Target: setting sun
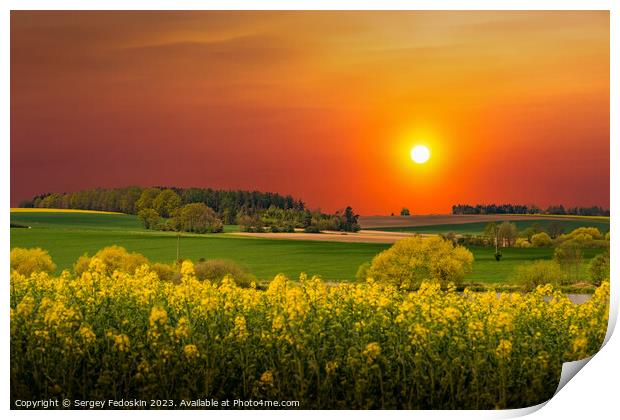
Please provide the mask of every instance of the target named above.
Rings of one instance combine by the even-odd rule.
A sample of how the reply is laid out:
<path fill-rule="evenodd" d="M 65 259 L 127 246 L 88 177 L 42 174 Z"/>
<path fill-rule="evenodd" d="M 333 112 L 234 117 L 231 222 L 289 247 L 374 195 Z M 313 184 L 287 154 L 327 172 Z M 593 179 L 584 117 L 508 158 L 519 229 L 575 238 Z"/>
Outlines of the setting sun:
<path fill-rule="evenodd" d="M 411 149 L 410 156 L 411 154 L 411 159 L 416 163 L 421 164 L 427 162 L 430 157 L 430 151 L 426 146 L 420 145 L 418 145 Z"/>

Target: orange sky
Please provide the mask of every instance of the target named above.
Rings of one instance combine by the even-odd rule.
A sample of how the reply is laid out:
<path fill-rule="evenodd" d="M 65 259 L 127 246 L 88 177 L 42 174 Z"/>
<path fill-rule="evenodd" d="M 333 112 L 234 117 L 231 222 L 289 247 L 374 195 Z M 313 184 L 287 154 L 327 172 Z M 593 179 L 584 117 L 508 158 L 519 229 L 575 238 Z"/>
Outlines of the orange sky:
<path fill-rule="evenodd" d="M 251 189 L 294 194 L 311 206 L 330 211 L 350 205 L 361 214 L 390 214 L 407 205 L 414 213 L 447 213 L 452 204 L 501 202 L 609 206 L 609 12 L 11 12 L 11 204 L 37 193 L 130 185 L 164 185 Z M 426 165 L 415 165 L 409 158 L 409 149 L 419 142 L 430 146 L 432 157 Z"/>

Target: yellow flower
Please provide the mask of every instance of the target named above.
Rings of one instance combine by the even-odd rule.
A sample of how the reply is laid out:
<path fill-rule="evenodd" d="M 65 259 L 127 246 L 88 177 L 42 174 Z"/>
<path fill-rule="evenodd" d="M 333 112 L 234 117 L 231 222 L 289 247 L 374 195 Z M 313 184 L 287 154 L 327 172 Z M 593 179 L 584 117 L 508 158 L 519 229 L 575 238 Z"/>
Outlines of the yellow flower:
<path fill-rule="evenodd" d="M 185 356 L 191 359 L 197 357 L 199 354 L 198 350 L 196 346 L 192 344 L 189 344 L 184 346 L 184 352 Z"/>
<path fill-rule="evenodd" d="M 587 337 L 586 337 L 582 335 L 578 337 L 573 341 L 572 346 L 572 350 L 574 354 L 575 354 L 577 358 L 581 358 L 586 357 L 587 353 L 588 341 Z"/>
<path fill-rule="evenodd" d="M 182 277 L 187 278 L 196 276 L 195 275 L 194 266 L 192 262 L 188 260 L 184 260 L 181 266 L 181 273 Z"/>
<path fill-rule="evenodd" d="M 334 361 L 330 361 L 326 363 L 325 369 L 327 374 L 329 375 L 333 374 L 338 367 L 338 363 Z"/>
<path fill-rule="evenodd" d="M 189 320 L 185 317 L 181 317 L 179 320 L 175 329 L 175 334 L 178 339 L 184 339 L 189 337 L 190 329 L 189 324 Z"/>
<path fill-rule="evenodd" d="M 505 358 L 509 357 L 512 351 L 512 342 L 509 340 L 501 339 L 499 344 L 496 349 L 496 353 L 497 357 L 501 358 Z"/>
<path fill-rule="evenodd" d="M 261 384 L 266 385 L 272 385 L 274 380 L 272 371 L 270 370 L 266 370 L 268 371 L 263 372 L 260 378 L 260 380 Z"/>
<path fill-rule="evenodd" d="M 379 344 L 375 342 L 373 342 L 368 344 L 362 354 L 367 357 L 367 360 L 369 364 L 373 362 L 380 354 L 381 352 L 381 348 Z"/>
<path fill-rule="evenodd" d="M 246 320 L 244 316 L 237 316 L 234 321 L 234 327 L 232 333 L 231 331 L 231 335 L 241 340 L 245 340 L 248 336 L 248 334 L 246 324 Z"/>
<path fill-rule="evenodd" d="M 112 347 L 116 350 L 120 352 L 126 352 L 129 350 L 130 346 L 130 341 L 128 336 L 124 334 L 120 334 L 116 335 L 113 335 L 114 346 Z"/>
<path fill-rule="evenodd" d="M 18 316 L 24 317 L 32 313 L 32 312 L 34 308 L 34 299 L 30 296 L 25 296 L 22 300 L 16 307 L 16 311 Z"/>
<path fill-rule="evenodd" d="M 94 343 L 96 339 L 96 336 L 89 326 L 83 325 L 85 326 L 80 327 L 79 332 L 80 336 L 81 336 L 85 343 L 90 344 Z"/>
<path fill-rule="evenodd" d="M 457 320 L 461 315 L 460 311 L 453 307 L 447 307 L 444 311 L 444 317 L 448 320 L 453 322 Z"/>
<path fill-rule="evenodd" d="M 150 326 L 153 327 L 159 324 L 162 325 L 166 324 L 168 320 L 168 316 L 166 310 L 158 306 L 151 308 L 151 311 L 149 319 Z"/>
<path fill-rule="evenodd" d="M 280 315 L 279 315 L 275 317 L 272 322 L 272 330 L 280 330 L 283 326 L 284 322 L 284 318 Z"/>

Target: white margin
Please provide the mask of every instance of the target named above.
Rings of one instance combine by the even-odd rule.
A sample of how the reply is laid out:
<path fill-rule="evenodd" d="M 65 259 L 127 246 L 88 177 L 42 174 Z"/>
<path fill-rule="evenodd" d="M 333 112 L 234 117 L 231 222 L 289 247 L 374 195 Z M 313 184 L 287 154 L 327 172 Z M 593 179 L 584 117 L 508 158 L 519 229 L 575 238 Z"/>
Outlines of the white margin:
<path fill-rule="evenodd" d="M 0 396 L 3 412 L 9 412 L 10 403 L 9 372 L 10 355 L 9 346 L 9 322 L 8 257 L 9 253 L 10 129 L 10 10 L 269 10 L 343 10 L 347 9 L 370 10 L 610 10 L 611 14 L 610 129 L 611 223 L 612 231 L 618 232 L 618 198 L 617 189 L 620 169 L 616 165 L 620 151 L 618 143 L 618 97 L 619 53 L 618 30 L 620 6 L 614 0 L 503 0 L 493 1 L 483 0 L 469 1 L 447 0 L 439 1 L 425 0 L 411 1 L 395 0 L 373 1 L 362 0 L 356 1 L 346 0 L 250 1 L 246 0 L 212 1 L 186 0 L 177 1 L 95 0 L 82 1 L 74 0 L 49 1 L 41 0 L 3 1 L 0 28 L 2 34 L 1 53 L 1 103 L 0 124 L 2 136 L 2 151 L 0 159 L 3 169 L 1 202 L 5 209 L 4 238 L 1 245 L 3 256 L 0 269 L 5 275 L 2 309 L 3 321 L 0 325 L 0 334 L 4 337 L 0 351 L 3 363 Z M 616 389 L 620 372 L 620 341 L 612 335 L 617 319 L 620 292 L 617 277 L 618 238 L 612 234 L 612 268 L 610 325 L 604 347 L 587 363 L 589 367 L 568 383 L 547 403 L 525 409 L 496 411 L 389 411 L 390 416 L 404 418 L 510 418 L 531 414 L 535 418 L 560 418 L 564 419 L 608 418 L 617 413 L 619 404 Z M 248 412 L 215 412 L 191 411 L 172 414 L 199 418 L 216 417 L 224 419 L 251 416 L 258 419 L 291 418 L 311 419 L 317 414 L 311 411 L 281 412 L 252 411 Z M 41 412 L 10 411 L 10 417 L 82 418 L 86 413 L 78 411 Z M 361 419 L 374 417 L 378 414 L 371 411 L 324 411 L 319 415 L 330 417 L 353 417 Z M 170 416 L 171 412 L 115 412 L 113 416 L 147 418 L 151 419 Z M 96 411 L 87 413 L 91 418 L 108 418 L 110 412 Z"/>

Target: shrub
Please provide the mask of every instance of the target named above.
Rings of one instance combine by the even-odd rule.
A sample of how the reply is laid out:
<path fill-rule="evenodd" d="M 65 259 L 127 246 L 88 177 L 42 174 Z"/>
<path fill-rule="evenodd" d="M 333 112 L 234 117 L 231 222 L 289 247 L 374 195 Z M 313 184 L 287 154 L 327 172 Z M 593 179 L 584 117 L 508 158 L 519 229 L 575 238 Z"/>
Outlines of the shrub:
<path fill-rule="evenodd" d="M 209 280 L 216 283 L 220 282 L 227 276 L 231 276 L 236 284 L 241 287 L 249 287 L 251 283 L 256 280 L 254 276 L 246 271 L 233 261 L 221 259 L 213 259 L 199 262 L 194 265 L 195 276 L 200 280 Z"/>
<path fill-rule="evenodd" d="M 258 215 L 254 215 L 240 214 L 237 218 L 237 223 L 240 227 L 241 231 L 248 232 L 264 232 L 264 223 Z"/>
<path fill-rule="evenodd" d="M 573 231 L 568 234 L 568 236 L 573 238 L 582 235 L 590 236 L 592 240 L 593 239 L 603 239 L 603 236 L 599 229 L 595 227 L 580 227 L 573 230 Z"/>
<path fill-rule="evenodd" d="M 531 242 L 534 247 L 551 247 L 553 243 L 551 237 L 545 232 L 535 233 L 531 238 Z"/>
<path fill-rule="evenodd" d="M 462 281 L 466 273 L 470 271 L 473 261 L 473 256 L 471 252 L 462 246 L 454 246 L 452 242 L 438 237 L 424 238 L 418 236 L 397 241 L 393 246 L 374 257 L 367 275 L 378 282 L 390 284 L 403 288 L 410 289 L 419 287 L 423 280 L 430 280 L 437 281 L 444 287 L 451 283 L 459 285 Z"/>
<path fill-rule="evenodd" d="M 568 275 L 569 280 L 575 281 L 579 279 L 581 265 L 583 260 L 582 253 L 582 248 L 579 242 L 574 240 L 569 240 L 564 242 L 563 242 L 555 248 L 554 255 L 554 259 Z"/>
<path fill-rule="evenodd" d="M 534 290 L 537 286 L 549 284 L 554 286 L 558 286 L 564 283 L 566 276 L 558 263 L 554 261 L 542 260 L 517 266 L 514 273 L 511 278 L 512 282 L 520 285 L 527 291 Z"/>
<path fill-rule="evenodd" d="M 179 271 L 173 266 L 169 264 L 159 263 L 155 263 L 151 265 L 151 270 L 155 272 L 160 280 L 169 282 L 178 283 L 181 276 Z"/>
<path fill-rule="evenodd" d="M 104 264 L 106 273 L 111 274 L 115 271 L 119 271 L 130 274 L 133 274 L 138 267 L 149 264 L 148 259 L 139 253 L 130 253 L 125 248 L 115 245 L 101 249 L 94 256 Z M 74 270 L 77 275 L 80 275 L 87 270 L 92 259 L 85 255 L 84 255 L 78 259 L 74 266 Z"/>
<path fill-rule="evenodd" d="M 453 244 L 457 244 L 458 240 L 458 237 L 456 233 L 452 231 L 440 235 L 443 239 L 451 241 Z"/>
<path fill-rule="evenodd" d="M 79 257 L 76 261 L 73 266 L 74 272 L 77 276 L 81 276 L 82 274 L 83 273 L 87 271 L 89 267 L 91 259 L 87 254 L 83 254 L 83 255 Z"/>
<path fill-rule="evenodd" d="M 316 225 L 309 225 L 304 228 L 304 232 L 307 233 L 319 233 L 321 232 L 320 228 Z"/>
<path fill-rule="evenodd" d="M 605 252 L 594 257 L 590 262 L 589 269 L 590 277 L 594 284 L 599 285 L 605 280 L 610 278 L 610 256 L 609 252 Z"/>
<path fill-rule="evenodd" d="M 23 275 L 28 276 L 35 272 L 44 272 L 51 273 L 56 270 L 56 266 L 53 262 L 48 252 L 40 248 L 13 248 L 10 253 L 10 264 L 11 270 L 14 270 Z"/>
<path fill-rule="evenodd" d="M 356 274 L 356 280 L 360 281 L 362 282 L 367 280 L 368 276 L 368 272 L 370 268 L 371 264 L 370 262 L 363 262 L 358 268 Z"/>
<path fill-rule="evenodd" d="M 532 243 L 525 238 L 517 238 L 515 242 L 515 247 L 520 248 L 530 248 L 534 245 Z"/>
<path fill-rule="evenodd" d="M 487 236 L 481 235 L 476 235 L 466 234 L 461 237 L 457 238 L 458 243 L 467 246 L 488 246 L 494 243 L 493 239 L 489 239 Z"/>

